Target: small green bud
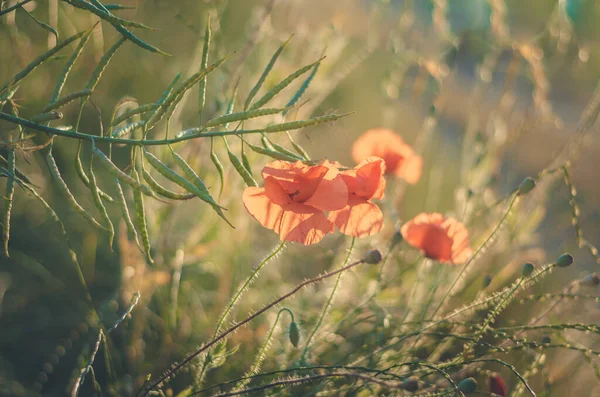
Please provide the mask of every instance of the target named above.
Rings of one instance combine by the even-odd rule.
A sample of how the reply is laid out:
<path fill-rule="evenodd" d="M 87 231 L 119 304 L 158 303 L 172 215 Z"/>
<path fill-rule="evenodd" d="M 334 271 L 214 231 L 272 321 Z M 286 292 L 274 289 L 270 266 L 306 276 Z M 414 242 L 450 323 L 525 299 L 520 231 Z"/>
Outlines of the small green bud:
<path fill-rule="evenodd" d="M 468 188 L 466 193 L 467 199 L 471 199 L 475 194 L 474 191 L 470 188 Z"/>
<path fill-rule="evenodd" d="M 416 392 L 419 388 L 419 378 L 415 376 L 411 376 L 402 382 L 402 388 L 407 391 L 412 392 Z"/>
<path fill-rule="evenodd" d="M 574 260 L 573 256 L 568 253 L 566 253 L 558 257 L 556 261 L 556 265 L 559 267 L 567 267 L 573 264 Z"/>
<path fill-rule="evenodd" d="M 546 335 L 544 336 L 543 336 L 541 341 L 543 345 L 544 344 L 549 344 L 551 343 L 551 339 L 550 336 Z"/>
<path fill-rule="evenodd" d="M 483 288 L 487 288 L 491 283 L 493 279 L 492 275 L 488 274 L 484 276 L 483 283 Z"/>
<path fill-rule="evenodd" d="M 400 231 L 398 230 L 396 230 L 393 235 L 392 238 L 391 244 L 392 246 L 393 247 L 402 242 L 403 241 L 403 237 Z"/>
<path fill-rule="evenodd" d="M 535 266 L 531 263 L 526 263 L 523 268 L 523 269 L 522 273 L 523 277 L 527 277 L 532 274 L 532 273 L 535 269 Z"/>
<path fill-rule="evenodd" d="M 518 195 L 525 195 L 535 188 L 536 184 L 535 180 L 529 177 L 526 177 L 521 183 L 518 188 Z"/>
<path fill-rule="evenodd" d="M 289 332 L 289 337 L 290 341 L 294 347 L 298 347 L 300 336 L 299 328 L 297 323 L 296 322 L 292 322 L 290 323 Z"/>
<path fill-rule="evenodd" d="M 461 381 L 458 385 L 459 389 L 464 393 L 470 393 L 475 391 L 477 387 L 477 383 L 474 378 L 469 377 L 471 378 L 466 378 Z"/>
<path fill-rule="evenodd" d="M 382 255 L 379 250 L 374 249 L 376 250 L 371 250 L 367 253 L 363 259 L 365 263 L 372 264 L 376 264 L 380 263 L 382 259 Z"/>

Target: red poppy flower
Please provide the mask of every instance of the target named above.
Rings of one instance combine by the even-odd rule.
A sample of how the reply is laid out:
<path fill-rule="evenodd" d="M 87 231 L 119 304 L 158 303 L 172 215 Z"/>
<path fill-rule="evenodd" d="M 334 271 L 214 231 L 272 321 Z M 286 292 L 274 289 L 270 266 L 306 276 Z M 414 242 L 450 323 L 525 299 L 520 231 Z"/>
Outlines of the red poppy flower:
<path fill-rule="evenodd" d="M 385 161 L 387 174 L 393 174 L 404 179 L 410 184 L 414 184 L 420 179 L 422 171 L 422 158 L 414 152 L 413 148 L 404 142 L 400 136 L 391 130 L 382 128 L 377 128 L 368 130 L 356 140 L 353 146 L 352 153 L 353 157 L 356 162 L 360 162 L 370 156 L 376 156 L 381 158 Z"/>
<path fill-rule="evenodd" d="M 503 379 L 500 375 L 494 373 L 489 376 L 488 380 L 490 393 L 494 393 L 496 395 L 504 397 L 508 395 L 508 390 L 506 385 Z"/>
<path fill-rule="evenodd" d="M 281 240 L 296 242 L 306 245 L 317 243 L 328 233 L 333 231 L 333 223 L 327 219 L 324 211 L 336 210 L 345 207 L 347 203 L 347 188 L 336 167 L 325 159 L 320 165 L 308 166 L 299 161 L 292 163 L 281 161 L 275 161 L 268 164 L 262 169 L 262 175 L 265 181 L 263 188 L 253 187 L 246 188 L 243 194 L 243 201 L 246 208 L 251 215 L 265 227 L 273 230 L 280 235 Z"/>
<path fill-rule="evenodd" d="M 464 225 L 458 221 L 452 218 L 447 218 L 443 215 L 439 213 L 422 213 L 403 225 L 401 229 L 401 233 L 405 240 L 412 246 L 420 249 L 426 257 L 443 263 L 460 264 L 466 262 L 472 254 L 469 242 L 468 232 Z"/>
<path fill-rule="evenodd" d="M 343 208 L 339 210 L 330 212 L 328 217 L 339 229 L 342 233 L 353 236 L 359 237 L 363 237 L 375 234 L 379 232 L 383 226 L 383 215 L 378 206 L 371 201 L 373 199 L 383 199 L 386 182 L 384 177 L 385 165 L 383 159 L 376 157 L 369 157 L 353 169 L 339 172 L 348 189 L 348 204 Z"/>

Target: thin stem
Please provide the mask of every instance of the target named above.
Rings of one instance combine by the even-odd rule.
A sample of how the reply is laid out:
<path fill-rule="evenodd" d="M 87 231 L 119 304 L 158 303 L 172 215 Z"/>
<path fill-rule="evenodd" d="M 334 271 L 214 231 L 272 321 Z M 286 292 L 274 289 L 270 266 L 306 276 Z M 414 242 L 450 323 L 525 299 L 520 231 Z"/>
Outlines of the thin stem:
<path fill-rule="evenodd" d="M 297 286 L 289 292 L 266 305 L 261 309 L 240 322 L 233 325 L 205 344 L 200 348 L 186 357 L 180 362 L 175 364 L 145 390 L 143 396 L 147 396 L 151 390 L 153 390 L 188 363 L 196 357 L 223 339 L 227 336 L 273 307 L 285 300 L 306 286 L 311 284 L 316 283 L 345 271 L 350 269 L 360 264 L 364 263 L 364 258 L 335 271 L 329 272 L 305 281 Z"/>
<path fill-rule="evenodd" d="M 223 324 L 234 307 L 238 302 L 243 294 L 258 275 L 260 271 L 265 265 L 268 262 L 280 252 L 285 247 L 285 241 L 279 244 L 274 251 L 267 255 L 238 289 L 219 319 L 212 337 L 215 338 L 220 331 Z M 206 356 L 198 377 L 200 382 L 202 379 L 209 363 L 209 357 Z"/>
<path fill-rule="evenodd" d="M 21 7 L 26 4 L 32 1 L 33 0 L 24 0 L 12 6 L 7 8 L 8 9 L 2 10 L 0 12 L 0 16 L 1 16 L 13 11 L 14 10 Z"/>
<path fill-rule="evenodd" d="M 456 285 L 470 265 L 474 262 L 474 260 L 493 238 L 504 223 L 518 199 L 520 196 L 515 193 L 512 199 L 508 206 L 508 207 L 503 216 L 486 239 L 477 249 L 467 262 L 465 264 L 457 276 L 440 301 L 438 305 L 432 315 L 433 319 L 442 307 L 446 300 L 449 296 Z"/>
<path fill-rule="evenodd" d="M 99 142 L 108 142 L 116 144 L 143 146 L 154 146 L 171 144 L 199 138 L 257 133 L 262 133 L 265 129 L 259 129 L 232 131 L 216 131 L 204 132 L 199 128 L 193 128 L 189 130 L 196 131 L 195 133 L 185 134 L 175 138 L 159 140 L 134 139 L 120 138 L 115 138 L 108 136 L 98 136 L 79 132 L 72 130 L 63 130 L 42 125 L 29 120 L 13 116 L 6 113 L 0 112 L 0 120 L 4 120 L 16 124 L 35 130 L 47 133 L 51 135 L 61 136 L 75 139 Z"/>
<path fill-rule="evenodd" d="M 312 339 L 320 327 L 322 323 L 324 318 L 328 311 L 333 301 L 336 292 L 339 286 L 341 279 L 343 273 L 340 273 L 337 278 L 335 282 L 334 286 L 328 299 L 315 326 L 306 341 L 306 343 L 300 358 L 300 362 L 303 363 L 308 350 Z M 356 237 L 353 237 L 350 244 L 347 254 L 342 266 L 343 267 L 347 265 L 354 248 L 355 242 Z"/>

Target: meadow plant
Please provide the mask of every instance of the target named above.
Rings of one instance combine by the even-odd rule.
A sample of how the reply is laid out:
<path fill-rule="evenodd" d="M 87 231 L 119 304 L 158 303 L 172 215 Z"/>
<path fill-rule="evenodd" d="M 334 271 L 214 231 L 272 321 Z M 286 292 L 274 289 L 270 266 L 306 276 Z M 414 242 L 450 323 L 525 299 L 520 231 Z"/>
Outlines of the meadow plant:
<path fill-rule="evenodd" d="M 318 16 L 289 17 L 310 3 L 282 2 L 126 2 L 108 5 L 96 0 L 14 1 L 0 5 L 2 60 L 0 93 L 3 255 L 0 266 L 0 396 L 137 396 L 256 395 L 543 396 L 592 395 L 600 381 L 597 312 L 599 278 L 578 261 L 600 263 L 598 250 L 585 233 L 571 170 L 600 112 L 600 89 L 594 92 L 565 148 L 533 175 L 515 177 L 508 148 L 534 124 L 563 125 L 550 104 L 550 72 L 572 59 L 579 12 L 571 2 L 526 6 L 526 10 L 545 10 L 539 35 L 525 41 L 511 32 L 508 12 L 514 1 L 492 0 L 460 5 L 467 11 L 476 6 L 487 12 L 482 37 L 454 30 L 451 15 L 457 5 L 449 1 L 344 3 L 342 10 L 369 22 L 362 32 L 349 32 L 336 5 L 321 5 L 330 23 L 317 25 Z M 542 221 L 554 195 L 568 203 L 567 217 L 573 233 L 558 246 L 544 243 Z M 462 68 L 457 58 L 474 46 L 474 83 L 466 94 L 447 89 Z M 449 142 L 441 127 L 459 101 L 467 117 L 458 126 L 465 132 Z M 424 116 L 409 130 L 398 125 L 403 105 Z M 343 85 L 364 72 L 372 87 L 354 94 Z M 195 55 L 181 51 L 182 31 L 195 41 Z M 530 87 L 530 101 L 518 97 L 521 87 Z M 364 117 L 365 109 L 379 112 L 377 118 Z M 158 33 L 151 22 L 167 23 Z M 588 49 L 580 47 L 576 57 L 585 57 Z"/>

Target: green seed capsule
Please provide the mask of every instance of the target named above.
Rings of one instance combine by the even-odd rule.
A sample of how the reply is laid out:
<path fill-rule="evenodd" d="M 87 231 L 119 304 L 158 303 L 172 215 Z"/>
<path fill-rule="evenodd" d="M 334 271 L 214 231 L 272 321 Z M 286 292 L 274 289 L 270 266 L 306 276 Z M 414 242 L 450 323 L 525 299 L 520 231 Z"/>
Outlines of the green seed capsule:
<path fill-rule="evenodd" d="M 178 165 L 182 170 L 187 178 L 189 180 L 199 189 L 204 192 L 209 196 L 210 196 L 207 188 L 201 179 L 188 163 L 178 154 L 173 150 L 171 146 L 169 146 L 170 150 Z"/>
<path fill-rule="evenodd" d="M 290 157 L 294 158 L 294 157 L 300 160 L 307 160 L 308 158 L 298 156 L 298 155 L 288 150 L 284 147 L 273 142 L 271 142 L 271 143 L 275 150 L 283 154 L 285 154 L 289 156 Z"/>
<path fill-rule="evenodd" d="M 69 205 L 78 213 L 88 221 L 95 227 L 101 230 L 106 231 L 106 229 L 99 223 L 95 220 L 93 216 L 84 209 L 76 200 L 73 195 L 68 188 L 67 184 L 63 179 L 52 155 L 52 153 L 50 149 L 46 155 L 46 159 L 49 170 L 53 177 L 56 181 L 60 192 L 66 199 Z"/>
<path fill-rule="evenodd" d="M 114 131 L 111 136 L 114 138 L 119 138 L 123 137 L 140 128 L 145 124 L 145 120 L 140 120 L 142 121 L 138 121 L 127 124 L 124 126 Z"/>
<path fill-rule="evenodd" d="M 90 188 L 94 202 L 104 221 L 108 228 L 109 236 L 109 248 L 112 252 L 112 246 L 115 234 L 115 230 L 112 222 L 108 214 L 107 210 L 102 201 L 99 192 L 99 190 L 95 176 L 93 172 L 93 160 L 94 156 L 92 156 L 90 160 L 89 172 Z"/>
<path fill-rule="evenodd" d="M 352 113 L 348 113 L 346 114 L 338 115 L 334 114 L 330 115 L 313 118 L 306 120 L 296 121 L 279 124 L 272 125 L 265 128 L 264 132 L 269 133 L 278 132 L 303 128 L 316 125 L 335 121 Z"/>
<path fill-rule="evenodd" d="M 289 337 L 290 341 L 294 347 L 298 347 L 300 336 L 299 328 L 297 323 L 296 322 L 292 322 L 290 323 L 289 332 Z"/>
<path fill-rule="evenodd" d="M 228 156 L 230 161 L 238 173 L 244 180 L 247 186 L 252 187 L 257 187 L 258 185 L 252 176 L 247 170 L 242 163 L 239 158 L 232 153 L 230 149 L 227 141 L 225 137 L 223 137 L 224 142 L 226 146 L 228 152 Z"/>
<path fill-rule="evenodd" d="M 284 154 L 278 151 L 272 150 L 255 145 L 250 144 L 246 144 L 254 151 L 260 154 L 262 154 L 278 160 L 288 161 L 293 162 L 303 159 L 294 154 L 290 155 Z"/>
<path fill-rule="evenodd" d="M 215 118 L 207 122 L 202 128 L 208 128 L 217 126 L 227 124 L 231 122 L 242 121 L 263 116 L 277 114 L 283 112 L 288 108 L 270 108 L 268 109 L 257 109 L 249 111 L 234 113 L 226 114 Z"/>
<path fill-rule="evenodd" d="M 14 186 L 15 180 L 14 176 L 16 172 L 16 159 L 14 148 L 8 152 L 8 171 L 12 174 L 7 176 L 6 193 L 6 204 L 2 218 L 3 222 L 3 228 L 2 232 L 4 252 L 7 257 L 9 256 L 10 223 L 11 221 L 11 212 L 13 204 L 14 194 Z"/>
<path fill-rule="evenodd" d="M 474 392 L 477 388 L 477 383 L 474 378 L 465 378 L 458 384 L 458 388 L 464 393 L 470 393 Z"/>
<path fill-rule="evenodd" d="M 148 112 L 157 109 L 159 105 L 155 103 L 150 104 L 142 105 L 136 108 L 123 112 L 120 116 L 116 117 L 111 121 L 110 126 L 114 126 L 136 115 Z"/>
<path fill-rule="evenodd" d="M 173 200 L 187 200 L 192 199 L 196 197 L 196 195 L 192 193 L 177 193 L 167 189 L 161 185 L 143 168 L 143 177 L 146 182 L 150 187 L 152 189 L 158 194 L 166 198 Z"/>
<path fill-rule="evenodd" d="M 536 184 L 535 180 L 529 177 L 524 179 L 521 183 L 518 188 L 518 194 L 520 195 L 524 195 L 528 193 L 535 188 Z"/>
<path fill-rule="evenodd" d="M 203 46 L 203 51 L 201 63 L 201 69 L 206 69 L 208 66 L 208 58 L 210 46 L 211 37 L 210 18 L 210 13 L 207 18 L 207 21 Z M 206 99 L 206 75 L 201 80 L 199 86 L 199 103 L 198 107 L 200 124 L 202 121 L 202 113 L 205 105 Z"/>
<path fill-rule="evenodd" d="M 98 158 L 105 169 L 112 175 L 116 177 L 119 181 L 132 187 L 140 189 L 142 193 L 150 197 L 154 197 L 152 190 L 147 186 L 141 183 L 130 176 L 126 174 L 122 171 L 101 151 L 93 146 L 92 151 Z"/>
<path fill-rule="evenodd" d="M 242 150 L 241 155 L 242 159 L 242 163 L 244 167 L 251 176 L 252 176 L 252 168 L 249 160 L 244 150 L 242 145 Z"/>
<path fill-rule="evenodd" d="M 82 141 L 79 141 L 78 146 L 77 152 L 75 160 L 75 167 L 78 175 L 83 183 L 89 188 L 90 186 L 90 181 L 83 168 L 82 162 L 81 161 L 80 154 L 82 146 Z M 101 190 L 99 190 L 99 195 L 100 193 L 101 198 L 109 202 L 114 202 L 113 198 L 109 195 Z"/>
<path fill-rule="evenodd" d="M 566 253 L 558 257 L 556 261 L 556 265 L 559 267 L 567 267 L 573 264 L 574 262 L 574 258 L 571 254 L 567 253 Z"/>
<path fill-rule="evenodd" d="M 84 90 L 72 93 L 62 98 L 56 100 L 56 102 L 51 103 L 45 107 L 42 111 L 44 113 L 54 110 L 67 105 L 76 100 L 80 98 L 87 98 L 92 95 L 92 91 L 88 89 L 84 89 Z"/>
<path fill-rule="evenodd" d="M 223 208 L 216 203 L 212 197 L 194 185 L 194 184 L 172 170 L 151 153 L 145 150 L 144 151 L 144 155 L 147 161 L 160 173 L 168 179 L 182 187 L 189 192 L 194 193 L 197 197 L 211 205 L 217 214 L 227 222 L 232 227 L 234 227 L 225 216 L 222 210 Z"/>
<path fill-rule="evenodd" d="M 136 209 L 136 218 L 138 229 L 140 230 L 141 238 L 144 250 L 147 257 L 150 263 L 154 263 L 151 254 L 151 247 L 150 242 L 145 213 L 144 200 L 142 192 L 140 188 L 141 184 L 139 180 L 139 176 L 135 170 L 132 171 L 135 177 L 135 181 L 138 181 L 137 185 L 133 187 L 135 207 Z"/>
<path fill-rule="evenodd" d="M 54 111 L 52 112 L 44 113 L 34 116 L 31 120 L 38 123 L 42 123 L 61 119 L 63 118 L 63 114 L 60 112 Z"/>
<path fill-rule="evenodd" d="M 224 186 L 224 168 L 221 162 L 217 156 L 213 149 L 213 138 L 211 138 L 211 152 L 210 156 L 213 163 L 218 172 L 220 180 L 220 185 L 219 196 L 219 200 L 222 194 Z"/>
<path fill-rule="evenodd" d="M 117 201 L 120 207 L 122 215 L 127 227 L 128 232 L 133 236 L 138 247 L 143 251 L 143 249 L 140 244 L 137 231 L 136 230 L 130 215 L 129 210 L 122 187 L 118 179 L 115 178 L 115 182 L 117 187 Z"/>

